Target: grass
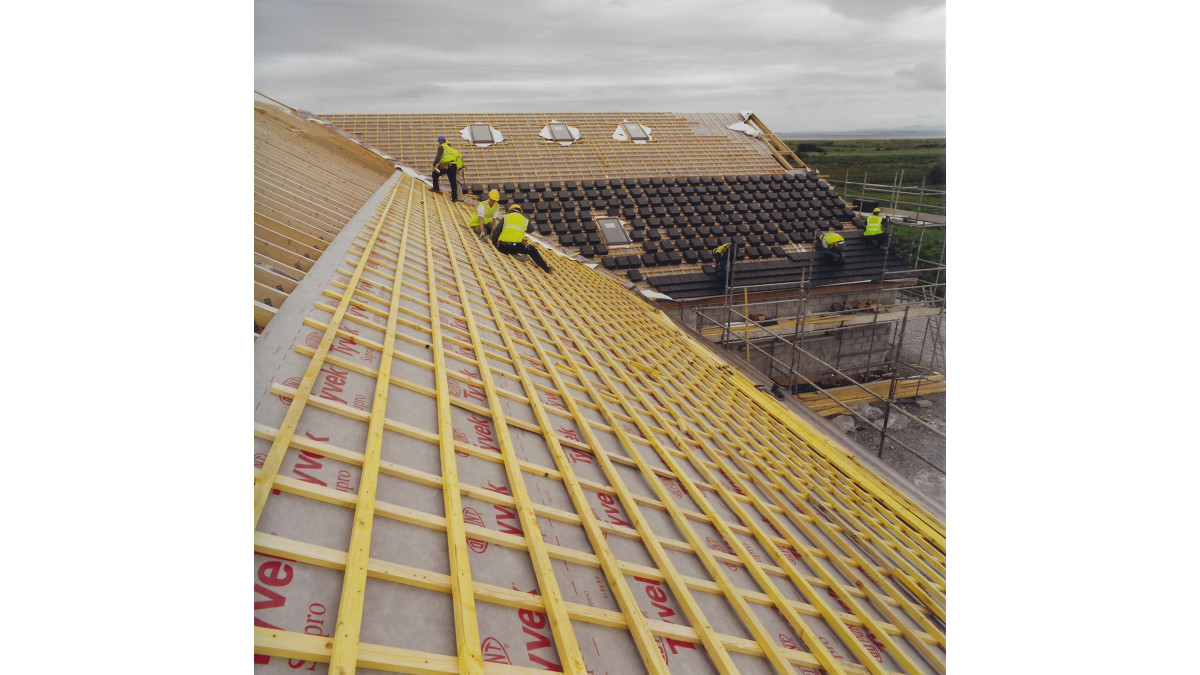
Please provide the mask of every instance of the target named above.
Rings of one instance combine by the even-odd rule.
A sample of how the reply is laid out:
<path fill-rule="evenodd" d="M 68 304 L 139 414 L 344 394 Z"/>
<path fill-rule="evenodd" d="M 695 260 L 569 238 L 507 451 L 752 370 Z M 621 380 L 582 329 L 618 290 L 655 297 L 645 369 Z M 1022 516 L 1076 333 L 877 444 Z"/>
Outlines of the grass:
<path fill-rule="evenodd" d="M 806 164 L 819 170 L 828 180 L 843 182 L 848 177 L 851 182 L 862 182 L 865 176 L 870 182 L 891 184 L 903 172 L 905 185 L 918 185 L 938 165 L 946 162 L 946 139 L 855 139 L 851 140 L 807 140 L 785 141 Z M 944 181 L 938 183 L 928 182 L 927 186 L 945 187 Z"/>
<path fill-rule="evenodd" d="M 860 197 L 891 203 L 891 191 L 863 189 L 863 181 L 876 184 L 893 185 L 903 177 L 903 186 L 918 190 L 924 179 L 926 190 L 945 191 L 946 139 L 937 139 L 864 139 L 842 140 L 789 140 L 784 142 L 809 166 L 816 169 L 846 198 L 852 201 Z M 925 206 L 945 206 L 944 195 L 927 193 L 918 201 Z M 906 195 L 901 199 L 912 203 L 901 206 L 914 211 L 919 197 Z M 940 164 L 943 168 L 940 174 L 934 171 Z"/>
<path fill-rule="evenodd" d="M 940 284 L 933 292 L 937 297 L 944 298 L 947 278 L 947 269 L 936 270 L 931 267 L 942 265 L 945 242 L 945 230 L 941 228 L 925 228 L 922 237 L 922 230 L 893 223 L 889 244 L 890 249 L 903 257 L 915 268 L 919 269 L 918 276 L 924 284 Z"/>

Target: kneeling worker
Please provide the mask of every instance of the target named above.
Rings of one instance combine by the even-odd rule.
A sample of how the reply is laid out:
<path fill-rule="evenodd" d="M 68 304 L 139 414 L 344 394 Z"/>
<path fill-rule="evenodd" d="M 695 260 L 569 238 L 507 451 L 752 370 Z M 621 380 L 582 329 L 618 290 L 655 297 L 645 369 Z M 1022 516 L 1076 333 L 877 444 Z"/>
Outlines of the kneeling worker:
<path fill-rule="evenodd" d="M 489 194 L 487 201 L 479 203 L 474 214 L 468 224 L 469 229 L 475 234 L 486 241 L 491 231 L 494 222 L 497 217 L 499 206 L 498 202 L 499 196 L 498 190 L 492 189 Z"/>
<path fill-rule="evenodd" d="M 844 238 L 834 230 L 834 226 L 830 225 L 828 231 L 822 235 L 820 240 L 822 244 L 825 259 L 836 264 L 844 264 L 845 258 L 842 249 L 844 242 Z"/>
<path fill-rule="evenodd" d="M 508 208 L 508 213 L 494 227 L 491 238 L 492 242 L 500 252 L 510 255 L 514 255 L 522 253 L 528 254 L 541 269 L 548 273 L 552 273 L 551 267 L 547 264 L 537 246 L 525 241 L 529 220 L 522 215 L 521 207 L 516 204 Z"/>

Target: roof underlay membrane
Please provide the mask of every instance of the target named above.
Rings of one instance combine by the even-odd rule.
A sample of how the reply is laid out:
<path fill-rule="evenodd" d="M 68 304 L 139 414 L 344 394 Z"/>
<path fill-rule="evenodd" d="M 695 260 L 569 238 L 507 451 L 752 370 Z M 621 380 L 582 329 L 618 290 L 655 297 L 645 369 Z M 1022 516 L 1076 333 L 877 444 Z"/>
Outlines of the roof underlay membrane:
<path fill-rule="evenodd" d="M 815 420 L 795 414 L 605 271 L 549 252 L 550 275 L 471 236 L 465 225 L 472 207 L 431 193 L 423 179 L 397 171 L 341 230 L 255 343 L 254 635 L 256 672 L 520 673 L 546 670 L 585 673 L 944 673 L 946 570 L 944 525 L 838 447 Z"/>

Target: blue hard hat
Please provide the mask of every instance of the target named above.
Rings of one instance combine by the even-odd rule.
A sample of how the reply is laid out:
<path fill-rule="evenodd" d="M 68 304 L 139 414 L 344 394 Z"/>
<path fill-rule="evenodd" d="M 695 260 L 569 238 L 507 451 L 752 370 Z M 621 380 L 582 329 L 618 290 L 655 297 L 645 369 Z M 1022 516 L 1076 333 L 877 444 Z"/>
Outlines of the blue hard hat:
<path fill-rule="evenodd" d="M 447 141 L 445 136 L 440 136 L 439 135 L 438 140 L 439 143 Z"/>

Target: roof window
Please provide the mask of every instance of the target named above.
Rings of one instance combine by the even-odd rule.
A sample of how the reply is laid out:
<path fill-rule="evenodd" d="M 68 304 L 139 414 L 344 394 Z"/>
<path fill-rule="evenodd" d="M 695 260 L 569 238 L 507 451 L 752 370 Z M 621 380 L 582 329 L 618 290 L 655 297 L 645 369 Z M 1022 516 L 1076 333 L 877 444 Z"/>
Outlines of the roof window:
<path fill-rule="evenodd" d="M 463 139 L 472 143 L 478 146 L 484 147 L 503 142 L 504 138 L 502 134 L 495 128 L 483 123 L 472 123 L 460 130 L 460 135 Z"/>
<path fill-rule="evenodd" d="M 616 140 L 631 140 L 636 143 L 640 142 L 643 143 L 651 140 L 651 130 L 647 127 L 635 122 L 623 121 L 614 133 L 613 138 Z"/>
<path fill-rule="evenodd" d="M 494 142 L 494 138 L 488 125 L 482 124 L 470 124 L 469 130 L 472 141 L 476 143 L 490 143 Z"/>
<path fill-rule="evenodd" d="M 608 246 L 627 244 L 632 243 L 620 220 L 616 218 L 598 218 L 597 221 L 601 235 Z"/>
<path fill-rule="evenodd" d="M 570 142 L 574 140 L 567 125 L 562 123 L 552 123 L 548 126 L 552 139 L 553 140 L 559 142 Z"/>
<path fill-rule="evenodd" d="M 564 145 L 568 145 L 580 139 L 581 135 L 578 128 L 572 127 L 564 123 L 553 120 L 542 129 L 539 135 L 547 140 L 559 143 Z"/>

